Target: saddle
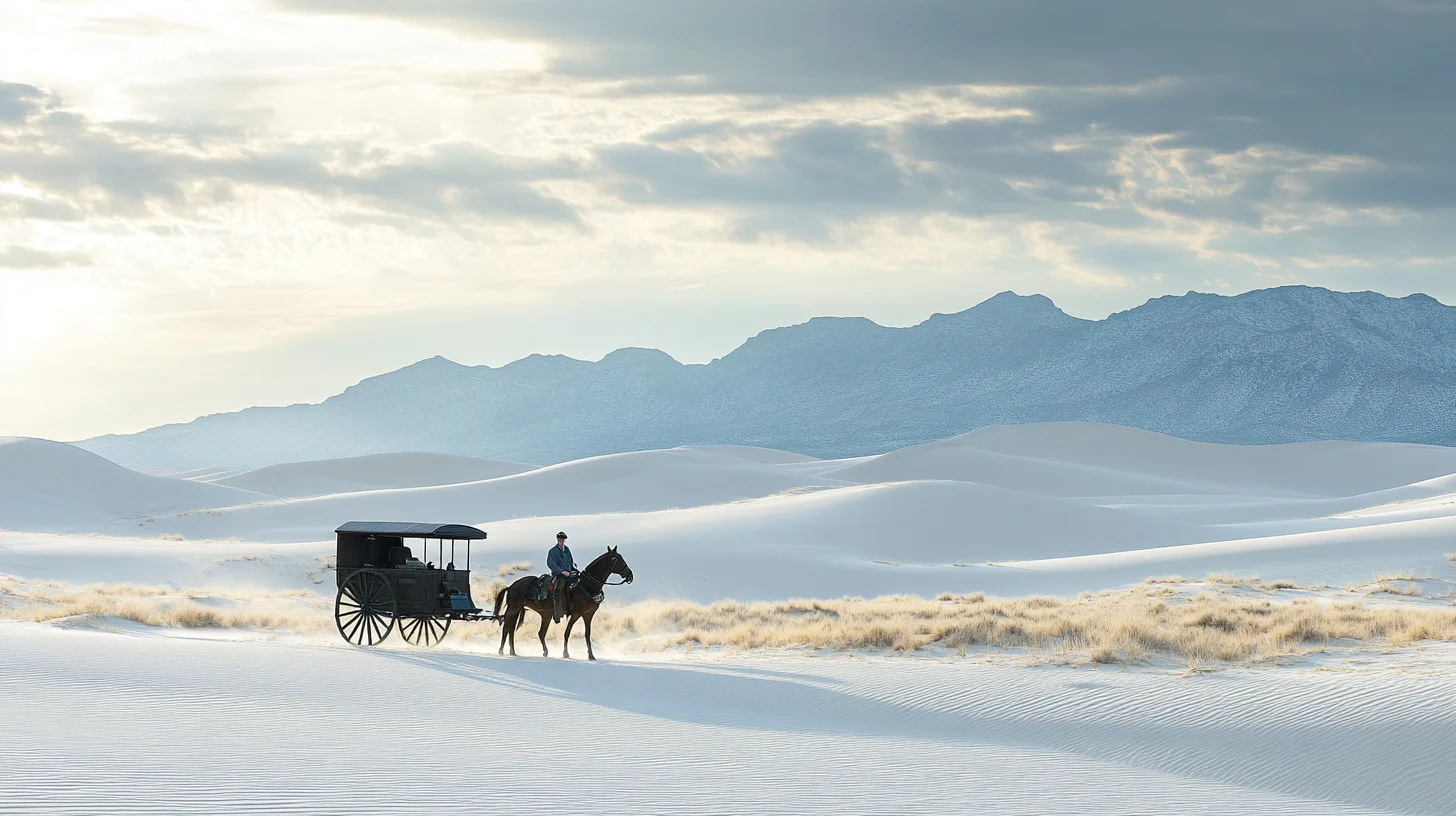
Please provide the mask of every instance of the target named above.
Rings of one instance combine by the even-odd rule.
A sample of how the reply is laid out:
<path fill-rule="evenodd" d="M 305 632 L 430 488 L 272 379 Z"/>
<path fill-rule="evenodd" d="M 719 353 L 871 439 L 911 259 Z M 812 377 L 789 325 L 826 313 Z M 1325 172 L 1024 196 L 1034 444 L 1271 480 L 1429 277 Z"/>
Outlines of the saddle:
<path fill-rule="evenodd" d="M 544 602 L 551 600 L 552 576 L 548 574 L 539 575 L 528 589 L 527 598 L 533 601 Z M 569 604 L 570 593 L 581 583 L 582 577 L 580 573 L 568 582 L 565 588 Z M 591 597 L 596 603 L 601 603 L 604 597 L 604 593 L 600 591 Z"/>
<path fill-rule="evenodd" d="M 531 586 L 527 587 L 526 594 L 527 600 L 538 600 L 542 602 L 550 599 L 550 577 L 548 573 L 543 576 L 536 576 L 536 580 L 531 581 Z M 577 584 L 582 583 L 579 574 L 566 583 L 566 603 L 571 606 L 571 591 L 577 589 Z M 603 600 L 604 593 L 598 590 L 597 594 L 589 597 L 599 603 Z"/>

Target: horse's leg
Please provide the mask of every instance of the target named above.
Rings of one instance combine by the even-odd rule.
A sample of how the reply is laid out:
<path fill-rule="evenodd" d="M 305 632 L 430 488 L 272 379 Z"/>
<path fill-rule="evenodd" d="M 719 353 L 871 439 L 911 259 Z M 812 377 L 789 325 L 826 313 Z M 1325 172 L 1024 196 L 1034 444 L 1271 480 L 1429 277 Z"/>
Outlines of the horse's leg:
<path fill-rule="evenodd" d="M 563 640 L 563 658 L 569 659 L 569 640 L 573 626 L 579 616 L 572 614 L 568 619 Z"/>
<path fill-rule="evenodd" d="M 510 634 L 510 656 L 517 656 L 515 646 L 515 635 L 524 617 L 525 609 L 522 607 L 516 610 L 513 616 L 510 616 L 509 626 Z"/>
<path fill-rule="evenodd" d="M 592 650 L 591 633 L 592 618 L 594 617 L 594 611 L 584 617 L 585 627 L 585 636 L 589 661 L 595 661 L 594 655 Z"/>
<path fill-rule="evenodd" d="M 499 622 L 502 628 L 500 647 L 498 650 L 498 655 L 504 653 L 506 646 L 508 637 L 512 636 L 514 629 L 515 617 L 514 608 L 508 599 L 505 605 L 505 611 L 499 614 Z M 514 649 L 512 643 L 512 655 L 514 655 Z"/>
<path fill-rule="evenodd" d="M 545 637 L 551 621 L 551 616 L 547 613 L 538 611 L 541 617 L 541 624 L 538 632 L 538 636 L 543 650 L 543 657 L 549 656 L 549 650 L 548 650 Z"/>

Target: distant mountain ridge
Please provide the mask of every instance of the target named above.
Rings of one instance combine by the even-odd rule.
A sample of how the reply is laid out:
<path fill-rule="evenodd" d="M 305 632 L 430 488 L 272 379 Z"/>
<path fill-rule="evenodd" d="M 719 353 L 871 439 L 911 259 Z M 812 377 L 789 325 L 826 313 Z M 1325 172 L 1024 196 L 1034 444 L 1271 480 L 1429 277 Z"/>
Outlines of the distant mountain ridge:
<path fill-rule="evenodd" d="M 911 328 L 886 328 L 864 318 L 823 318 L 762 332 L 725 357 L 704 365 L 683 365 L 657 349 L 617 349 L 597 363 L 535 354 L 502 367 L 464 366 L 438 356 L 364 381 L 321 403 L 248 409 L 124 436 L 102 436 L 77 444 L 129 467 L 249 466 L 392 451 L 428 451 L 543 463 L 608 453 L 692 444 L 756 445 L 828 458 L 877 453 L 990 425 L 1048 421 L 1092 421 L 1146 429 L 1194 440 L 1249 444 L 1340 439 L 1456 445 L 1456 310 L 1422 294 L 1396 300 L 1374 292 L 1342 293 L 1311 287 L 1282 287 L 1230 297 L 1199 293 L 1162 297 L 1096 322 L 1068 316 L 1044 296 L 1003 293 L 963 312 L 935 315 Z"/>

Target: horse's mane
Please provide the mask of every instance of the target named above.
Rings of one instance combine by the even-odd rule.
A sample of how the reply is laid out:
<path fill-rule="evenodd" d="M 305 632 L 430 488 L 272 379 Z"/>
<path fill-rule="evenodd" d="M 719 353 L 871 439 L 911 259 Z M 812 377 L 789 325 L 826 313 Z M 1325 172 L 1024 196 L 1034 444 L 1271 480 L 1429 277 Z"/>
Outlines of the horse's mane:
<path fill-rule="evenodd" d="M 607 551 L 598 556 L 591 562 L 587 566 L 583 571 L 584 573 L 591 570 L 613 554 L 609 548 Z"/>

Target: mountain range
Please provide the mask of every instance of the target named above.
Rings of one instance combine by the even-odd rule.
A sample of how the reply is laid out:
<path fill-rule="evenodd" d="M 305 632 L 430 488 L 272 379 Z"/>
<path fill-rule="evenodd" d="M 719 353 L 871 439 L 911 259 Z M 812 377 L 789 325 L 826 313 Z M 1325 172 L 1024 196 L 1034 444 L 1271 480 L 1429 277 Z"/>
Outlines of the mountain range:
<path fill-rule="evenodd" d="M 1422 294 L 1396 299 L 1372 292 L 1344 293 L 1309 287 L 1280 287 L 1230 297 L 1199 293 L 1162 297 L 1096 322 L 1068 316 L 1044 296 L 1003 293 L 963 312 L 937 315 L 908 328 L 883 327 L 863 318 L 822 318 L 760 333 L 726 356 L 706 364 L 683 365 L 657 349 L 621 348 L 597 362 L 537 354 L 497 368 L 461 365 L 438 356 L 364 381 L 319 404 L 251 408 L 133 434 L 96 437 L 76 444 L 129 467 L 252 466 L 393 451 L 444 452 L 542 464 L 600 454 L 692 444 L 755 445 L 829 458 L 877 453 L 990 425 L 1073 420 L 1125 425 L 1203 441 L 1250 444 L 1322 440 L 1385 441 L 1456 445 L 1456 310 Z"/>

